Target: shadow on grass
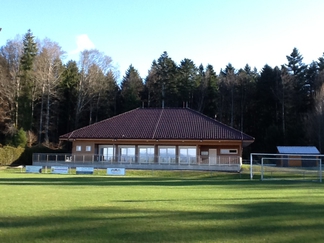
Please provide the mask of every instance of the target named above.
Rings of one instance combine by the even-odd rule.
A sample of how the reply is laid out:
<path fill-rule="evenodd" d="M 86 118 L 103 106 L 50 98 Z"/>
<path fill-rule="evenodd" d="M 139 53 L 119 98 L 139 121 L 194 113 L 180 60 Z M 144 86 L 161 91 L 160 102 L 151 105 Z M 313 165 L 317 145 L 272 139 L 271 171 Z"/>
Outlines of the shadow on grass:
<path fill-rule="evenodd" d="M 0 178 L 0 185 L 15 185 L 19 186 L 28 185 L 28 186 L 35 185 L 47 185 L 52 186 L 56 185 L 65 186 L 202 186 L 206 185 L 225 186 L 232 186 L 236 189 L 239 187 L 250 190 L 254 187 L 258 189 L 262 188 L 266 190 L 273 190 L 279 187 L 287 187 L 285 186 L 297 187 L 301 186 L 313 188 L 315 185 L 320 187 L 322 184 L 314 182 L 292 181 L 265 181 L 263 182 L 256 180 L 251 181 L 246 179 L 228 179 L 228 177 L 219 177 L 189 178 L 181 177 L 177 178 L 167 177 L 119 177 L 97 176 L 58 175 L 46 174 L 39 175 L 20 174 L 18 176 L 2 178 Z M 268 187 L 269 183 L 272 187 Z"/>
<path fill-rule="evenodd" d="M 111 207 L 107 206 L 64 211 L 51 212 L 53 214 L 36 217 L 12 217 L 0 218 L 0 226 L 3 242 L 116 242 L 140 242 L 144 243 L 159 242 L 261 242 L 322 242 L 324 234 L 323 230 L 324 226 L 324 209 L 323 204 L 315 204 L 276 202 L 262 202 L 247 204 L 232 204 L 225 210 L 220 210 L 217 205 L 208 211 L 193 211 L 165 210 L 142 208 Z M 13 230 L 15 234 L 10 234 L 9 228 Z"/>

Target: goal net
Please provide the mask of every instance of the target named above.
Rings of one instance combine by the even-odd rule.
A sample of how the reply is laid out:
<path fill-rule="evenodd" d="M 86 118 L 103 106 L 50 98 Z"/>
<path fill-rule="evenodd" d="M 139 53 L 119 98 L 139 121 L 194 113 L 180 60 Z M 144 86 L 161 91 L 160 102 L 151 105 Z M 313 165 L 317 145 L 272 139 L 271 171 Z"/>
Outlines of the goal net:
<path fill-rule="evenodd" d="M 265 180 L 300 180 L 315 181 L 322 182 L 322 155 L 316 155 L 284 154 L 253 154 L 251 157 L 250 171 L 251 175 L 251 179 L 259 177 L 262 181 Z"/>

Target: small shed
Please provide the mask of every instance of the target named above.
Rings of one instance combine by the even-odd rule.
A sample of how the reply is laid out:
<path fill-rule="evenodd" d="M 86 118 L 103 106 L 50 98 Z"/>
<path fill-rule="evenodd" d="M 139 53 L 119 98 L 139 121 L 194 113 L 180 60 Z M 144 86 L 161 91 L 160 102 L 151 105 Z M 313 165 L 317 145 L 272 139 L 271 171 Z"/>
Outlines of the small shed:
<path fill-rule="evenodd" d="M 315 159 L 319 157 L 313 156 L 315 155 L 319 155 L 320 153 L 316 147 L 314 146 L 277 146 L 277 149 L 278 153 L 282 155 L 281 160 L 277 161 L 277 166 L 286 167 L 315 167 L 318 165 L 318 161 Z M 311 156 L 306 156 L 309 155 Z"/>

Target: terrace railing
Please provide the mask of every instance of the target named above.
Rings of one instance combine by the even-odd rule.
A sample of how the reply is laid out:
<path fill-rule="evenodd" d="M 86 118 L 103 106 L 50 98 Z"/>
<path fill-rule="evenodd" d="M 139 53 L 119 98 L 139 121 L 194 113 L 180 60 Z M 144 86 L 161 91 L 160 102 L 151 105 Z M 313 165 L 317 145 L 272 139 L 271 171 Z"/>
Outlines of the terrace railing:
<path fill-rule="evenodd" d="M 205 166 L 214 166 L 225 165 L 229 166 L 233 165 L 237 165 L 241 166 L 242 161 L 240 156 L 232 156 L 222 155 L 214 157 L 205 157 L 199 156 L 195 157 L 189 156 L 174 156 L 170 157 L 166 156 L 124 156 L 120 155 L 116 156 L 112 156 L 95 154 L 67 154 L 59 153 L 61 154 L 47 153 L 33 153 L 33 162 L 50 163 L 61 163 L 96 164 L 109 165 L 109 164 L 152 165 L 185 165 L 192 166 L 196 165 Z"/>

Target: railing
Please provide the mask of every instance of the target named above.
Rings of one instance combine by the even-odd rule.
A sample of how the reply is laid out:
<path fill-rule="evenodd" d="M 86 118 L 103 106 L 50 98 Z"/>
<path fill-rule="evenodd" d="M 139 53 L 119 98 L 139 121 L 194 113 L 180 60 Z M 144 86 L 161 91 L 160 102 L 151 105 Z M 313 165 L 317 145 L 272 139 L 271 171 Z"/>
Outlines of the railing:
<path fill-rule="evenodd" d="M 213 157 L 205 157 L 199 156 L 195 157 L 189 156 L 168 156 L 170 157 L 162 156 L 120 156 L 122 155 L 117 156 L 101 155 L 96 154 L 92 155 L 86 154 L 55 154 L 33 153 L 33 162 L 52 163 L 82 163 L 105 164 L 125 164 L 148 165 L 186 165 L 190 166 L 199 165 L 214 166 L 225 165 L 229 166 L 234 165 L 241 165 L 242 161 L 240 156 L 230 156 L 224 155 Z"/>

